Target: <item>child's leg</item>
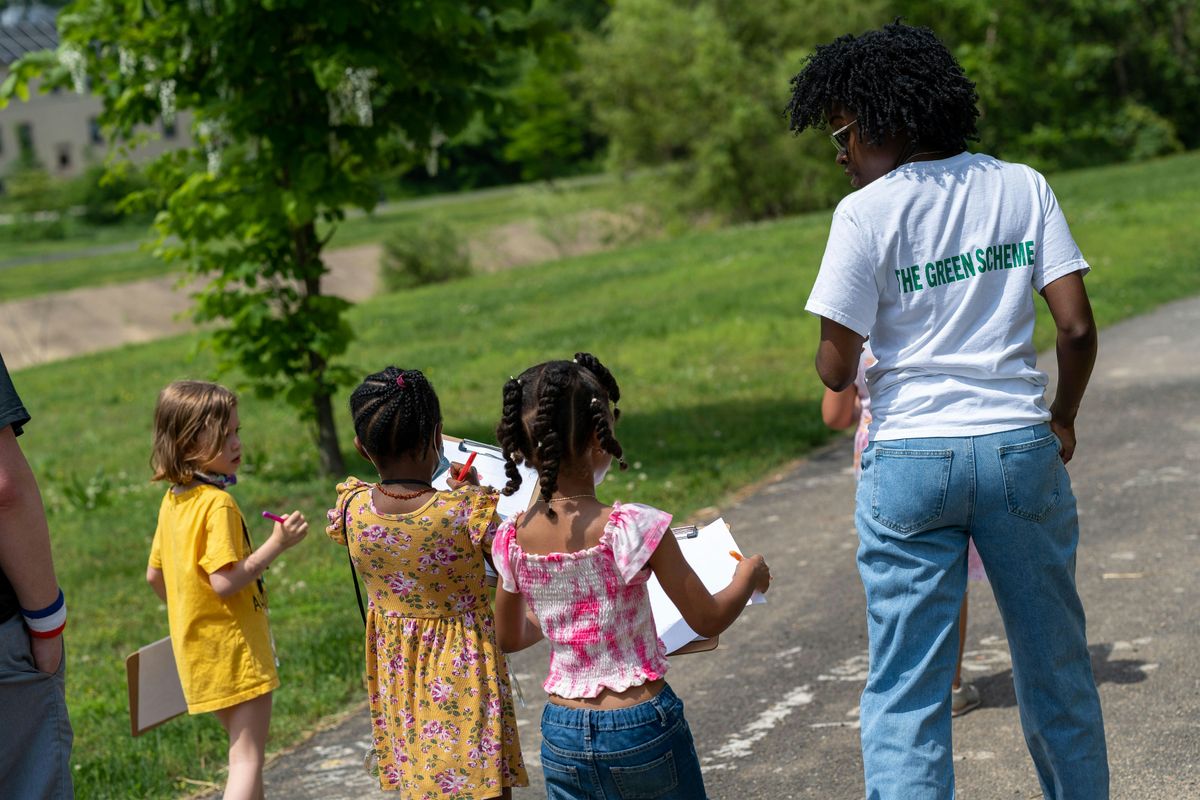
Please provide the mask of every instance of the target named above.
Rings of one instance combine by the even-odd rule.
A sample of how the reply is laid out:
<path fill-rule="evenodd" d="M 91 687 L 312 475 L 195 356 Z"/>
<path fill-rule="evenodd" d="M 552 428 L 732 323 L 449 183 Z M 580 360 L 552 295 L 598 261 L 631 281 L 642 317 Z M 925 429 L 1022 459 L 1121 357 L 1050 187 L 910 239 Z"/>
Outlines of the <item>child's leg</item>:
<path fill-rule="evenodd" d="M 961 687 L 962 683 L 961 675 L 962 669 L 963 656 L 965 648 L 967 624 L 968 612 L 968 592 L 964 592 L 963 598 L 960 610 L 958 626 L 958 639 L 959 645 L 958 654 L 952 688 L 957 689 Z"/>
<path fill-rule="evenodd" d="M 229 736 L 229 771 L 223 800 L 263 800 L 262 773 L 272 705 L 272 694 L 268 692 L 251 700 L 214 712 Z"/>

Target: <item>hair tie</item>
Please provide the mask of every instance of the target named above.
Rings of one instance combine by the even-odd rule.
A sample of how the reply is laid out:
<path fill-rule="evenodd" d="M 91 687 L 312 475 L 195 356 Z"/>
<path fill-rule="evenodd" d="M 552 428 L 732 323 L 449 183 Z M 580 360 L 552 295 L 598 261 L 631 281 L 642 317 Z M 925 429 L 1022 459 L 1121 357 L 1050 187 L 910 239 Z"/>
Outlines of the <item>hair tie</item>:
<path fill-rule="evenodd" d="M 405 382 L 403 374 L 397 375 L 395 382 L 397 386 L 402 389 L 405 387 Z"/>

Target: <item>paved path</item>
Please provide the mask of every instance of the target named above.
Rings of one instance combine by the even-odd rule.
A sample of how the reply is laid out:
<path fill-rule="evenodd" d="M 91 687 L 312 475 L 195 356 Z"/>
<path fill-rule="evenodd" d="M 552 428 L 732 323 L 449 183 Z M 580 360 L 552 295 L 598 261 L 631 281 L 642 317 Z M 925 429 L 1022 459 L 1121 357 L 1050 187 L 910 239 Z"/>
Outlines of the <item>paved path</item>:
<path fill-rule="evenodd" d="M 1070 468 L 1083 523 L 1077 580 L 1089 617 L 1089 639 L 1108 729 L 1114 798 L 1121 800 L 1200 799 L 1200 627 L 1195 623 L 1200 600 L 1200 507 L 1195 478 L 1200 462 L 1200 297 L 1170 305 L 1102 332 L 1100 360 L 1078 425 L 1079 447 Z M 746 550 L 766 553 L 778 578 L 767 606 L 749 609 L 711 653 L 672 658 L 671 683 L 685 701 L 713 800 L 837 799 L 863 796 L 856 710 L 867 664 L 863 596 L 855 568 L 849 440 L 843 439 L 783 471 L 748 497 L 720 510 Z M 1006 800 L 1041 797 L 1018 725 L 1007 646 L 990 592 L 974 587 L 964 672 L 981 690 L 985 706 L 954 722 L 958 797 L 962 800 Z M 385 797 L 361 768 L 369 730 L 362 706 L 292 751 L 273 760 L 266 773 L 267 796 L 292 800 Z M 519 713 L 523 745 L 534 786 L 514 792 L 516 800 L 544 797 L 538 765 L 538 723 L 547 655 L 543 645 L 513 656 L 513 664 L 530 704 Z"/>

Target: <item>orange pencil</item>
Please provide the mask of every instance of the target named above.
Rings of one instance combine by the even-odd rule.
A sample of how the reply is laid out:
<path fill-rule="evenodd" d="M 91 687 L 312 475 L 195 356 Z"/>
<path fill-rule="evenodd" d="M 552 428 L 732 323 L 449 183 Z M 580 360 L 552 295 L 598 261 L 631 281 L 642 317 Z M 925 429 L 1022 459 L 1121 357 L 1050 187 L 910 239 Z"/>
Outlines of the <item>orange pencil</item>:
<path fill-rule="evenodd" d="M 733 558 L 739 562 L 743 560 L 743 556 L 736 551 L 730 549 L 729 553 Z"/>

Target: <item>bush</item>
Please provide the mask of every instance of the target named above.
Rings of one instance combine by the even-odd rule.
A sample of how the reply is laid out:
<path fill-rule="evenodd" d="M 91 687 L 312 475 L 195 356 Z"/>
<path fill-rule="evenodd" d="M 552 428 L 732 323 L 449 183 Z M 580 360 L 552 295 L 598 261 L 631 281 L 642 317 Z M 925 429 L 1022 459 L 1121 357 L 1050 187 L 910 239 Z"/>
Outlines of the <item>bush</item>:
<path fill-rule="evenodd" d="M 431 221 L 419 223 L 410 223 L 394 231 L 384 243 L 381 266 L 383 286 L 390 292 L 465 277 L 471 274 L 470 256 L 465 244 L 453 228 L 444 222 Z"/>
<path fill-rule="evenodd" d="M 61 186 L 37 163 L 27 159 L 16 162 L 5 177 L 4 184 L 7 204 L 14 216 L 13 222 L 5 226 L 0 237 L 12 241 L 61 240 L 67 235 L 64 218 L 69 202 Z"/>
<path fill-rule="evenodd" d="M 112 225 L 123 221 L 131 216 L 121 203 L 131 194 L 145 189 L 148 185 L 145 177 L 134 168 L 122 163 L 110 171 L 100 164 L 90 167 L 72 183 L 76 202 L 83 207 L 83 218 L 89 223 L 96 225 Z"/>

